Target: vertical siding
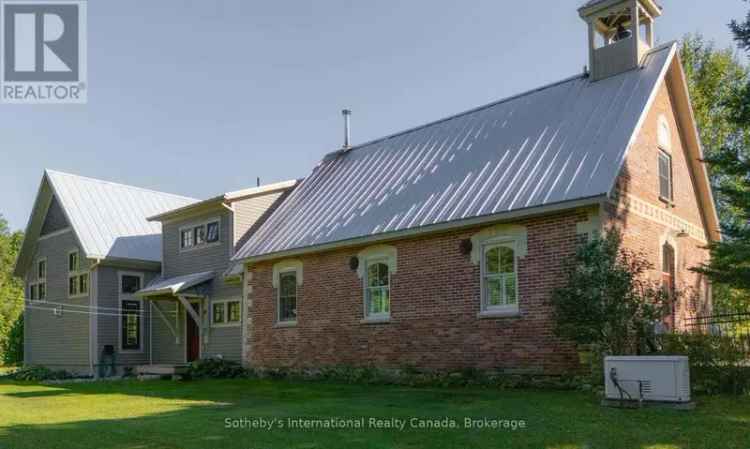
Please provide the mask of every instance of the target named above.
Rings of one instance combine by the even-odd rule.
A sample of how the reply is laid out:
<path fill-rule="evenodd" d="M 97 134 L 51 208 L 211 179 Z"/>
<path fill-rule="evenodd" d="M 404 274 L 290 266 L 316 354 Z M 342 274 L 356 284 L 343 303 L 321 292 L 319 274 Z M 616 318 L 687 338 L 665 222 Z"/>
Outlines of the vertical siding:
<path fill-rule="evenodd" d="M 53 368 L 60 368 L 79 373 L 90 374 L 89 345 L 90 314 L 77 312 L 89 312 L 90 298 L 81 298 L 69 299 L 67 294 L 68 280 L 68 251 L 80 249 L 73 233 L 71 232 L 38 241 L 34 261 L 26 274 L 26 291 L 28 297 L 28 286 L 30 282 L 37 282 L 35 260 L 45 256 L 47 260 L 46 290 L 48 303 L 38 302 L 33 303 L 34 310 L 27 307 L 25 314 L 25 363 L 29 365 L 43 365 Z M 56 306 L 51 302 L 63 304 L 63 316 L 54 316 L 53 310 Z M 88 269 L 89 265 L 87 260 L 81 258 L 81 269 Z"/>

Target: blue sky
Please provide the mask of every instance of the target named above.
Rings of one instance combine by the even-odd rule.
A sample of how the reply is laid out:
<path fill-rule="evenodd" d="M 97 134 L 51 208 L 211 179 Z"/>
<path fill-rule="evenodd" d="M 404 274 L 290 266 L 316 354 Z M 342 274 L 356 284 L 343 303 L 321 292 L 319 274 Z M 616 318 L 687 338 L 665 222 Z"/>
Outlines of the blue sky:
<path fill-rule="evenodd" d="M 240 0 L 140 0 L 118 1 L 91 0 L 88 7 L 89 101 L 87 105 L 0 105 L 0 210 L 13 229 L 25 227 L 43 169 L 48 168 L 201 198 L 254 185 L 258 175 L 263 183 L 306 176 L 324 154 L 342 145 L 342 107 L 352 108 L 352 139 L 354 143 L 370 140 L 579 73 L 587 62 L 586 29 L 575 10 L 583 0 L 472 1 L 434 0 L 384 0 L 373 2 L 336 0 L 267 2 Z M 666 11 L 655 27 L 658 42 L 667 42 L 697 30 L 723 47 L 733 45 L 726 24 L 745 15 L 748 5 L 739 0 L 660 0 Z"/>

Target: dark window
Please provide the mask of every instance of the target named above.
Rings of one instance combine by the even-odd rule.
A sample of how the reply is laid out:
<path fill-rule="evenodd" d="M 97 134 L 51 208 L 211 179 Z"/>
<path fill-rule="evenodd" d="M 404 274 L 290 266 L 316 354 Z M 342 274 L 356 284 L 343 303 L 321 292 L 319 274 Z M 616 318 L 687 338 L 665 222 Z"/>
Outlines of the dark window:
<path fill-rule="evenodd" d="M 121 331 L 121 342 L 123 350 L 139 350 L 141 345 L 141 305 L 139 301 L 131 300 L 123 300 L 121 303 L 122 322 Z"/>
<path fill-rule="evenodd" d="M 88 292 L 88 283 L 89 279 L 88 274 L 83 274 L 78 277 L 79 283 L 79 293 L 82 294 L 87 294 Z"/>
<path fill-rule="evenodd" d="M 212 314 L 213 318 L 213 324 L 221 324 L 225 322 L 225 303 L 213 303 L 213 310 Z"/>
<path fill-rule="evenodd" d="M 198 226 L 194 228 L 194 239 L 195 245 L 200 245 L 204 243 L 205 243 L 206 237 L 206 227 L 204 226 Z"/>
<path fill-rule="evenodd" d="M 70 277 L 69 278 L 69 296 L 74 296 L 78 295 L 78 277 L 76 276 L 72 276 Z"/>
<path fill-rule="evenodd" d="M 207 224 L 207 230 L 206 241 L 210 243 L 219 241 L 219 222 L 213 222 Z"/>
<path fill-rule="evenodd" d="M 69 254 L 69 266 L 68 271 L 71 272 L 75 272 L 79 271 L 79 256 L 78 252 L 73 252 Z"/>
<path fill-rule="evenodd" d="M 670 155 L 665 152 L 660 150 L 659 155 L 658 167 L 659 171 L 659 184 L 660 192 L 659 194 L 661 198 L 671 201 L 673 200 L 673 191 L 672 168 L 672 159 Z"/>
<path fill-rule="evenodd" d="M 141 289 L 141 280 L 140 276 L 128 275 L 123 275 L 121 278 L 121 293 L 126 294 L 133 294 Z"/>
<path fill-rule="evenodd" d="M 35 284 L 29 286 L 29 299 L 32 300 L 36 300 L 37 298 L 37 285 Z"/>
<path fill-rule="evenodd" d="M 665 292 L 670 298 L 674 298 L 675 292 L 675 250 L 673 246 L 668 243 L 664 243 L 662 250 L 662 287 Z M 676 316 L 675 309 L 675 304 L 672 300 L 670 317 L 668 319 L 669 323 L 674 330 Z"/>
<path fill-rule="evenodd" d="M 279 278 L 279 322 L 290 321 L 296 321 L 297 315 L 297 309 L 296 305 L 297 297 L 297 276 L 296 271 L 289 271 L 291 272 L 280 273 Z"/>
<path fill-rule="evenodd" d="M 47 283 L 43 282 L 38 284 L 38 299 L 43 300 L 47 299 L 46 298 L 46 284 Z"/>
<path fill-rule="evenodd" d="M 38 270 L 37 275 L 39 279 L 45 279 L 46 277 L 46 260 L 42 260 L 38 261 Z"/>

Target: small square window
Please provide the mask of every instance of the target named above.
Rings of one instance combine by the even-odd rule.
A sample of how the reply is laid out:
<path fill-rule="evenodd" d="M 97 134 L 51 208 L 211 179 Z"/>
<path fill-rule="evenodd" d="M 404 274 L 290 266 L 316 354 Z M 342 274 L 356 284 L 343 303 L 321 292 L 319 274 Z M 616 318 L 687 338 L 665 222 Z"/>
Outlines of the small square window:
<path fill-rule="evenodd" d="M 121 275 L 121 294 L 133 294 L 141 289 L 141 277 L 133 275 Z"/>
<path fill-rule="evenodd" d="M 212 222 L 207 224 L 206 229 L 207 229 L 206 234 L 206 241 L 209 243 L 217 242 L 219 239 L 219 222 Z"/>

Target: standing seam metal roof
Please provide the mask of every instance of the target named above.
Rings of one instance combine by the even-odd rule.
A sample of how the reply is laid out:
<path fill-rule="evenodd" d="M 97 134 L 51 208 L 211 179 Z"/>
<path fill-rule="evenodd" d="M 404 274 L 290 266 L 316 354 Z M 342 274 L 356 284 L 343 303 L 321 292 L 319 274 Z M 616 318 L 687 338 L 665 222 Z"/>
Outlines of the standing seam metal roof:
<path fill-rule="evenodd" d="M 630 142 L 645 110 L 676 51 L 675 43 L 652 50 L 642 67 L 595 83 L 583 76 L 576 77 L 391 136 L 364 144 L 325 158 L 234 256 L 235 261 L 390 232 L 399 231 L 607 194 L 613 185 Z"/>
<path fill-rule="evenodd" d="M 74 230 L 87 257 L 92 258 L 118 258 L 151 261 L 161 261 L 161 224 L 147 221 L 147 217 L 196 202 L 196 199 L 54 171 L 48 169 L 45 174 L 71 226 Z"/>

